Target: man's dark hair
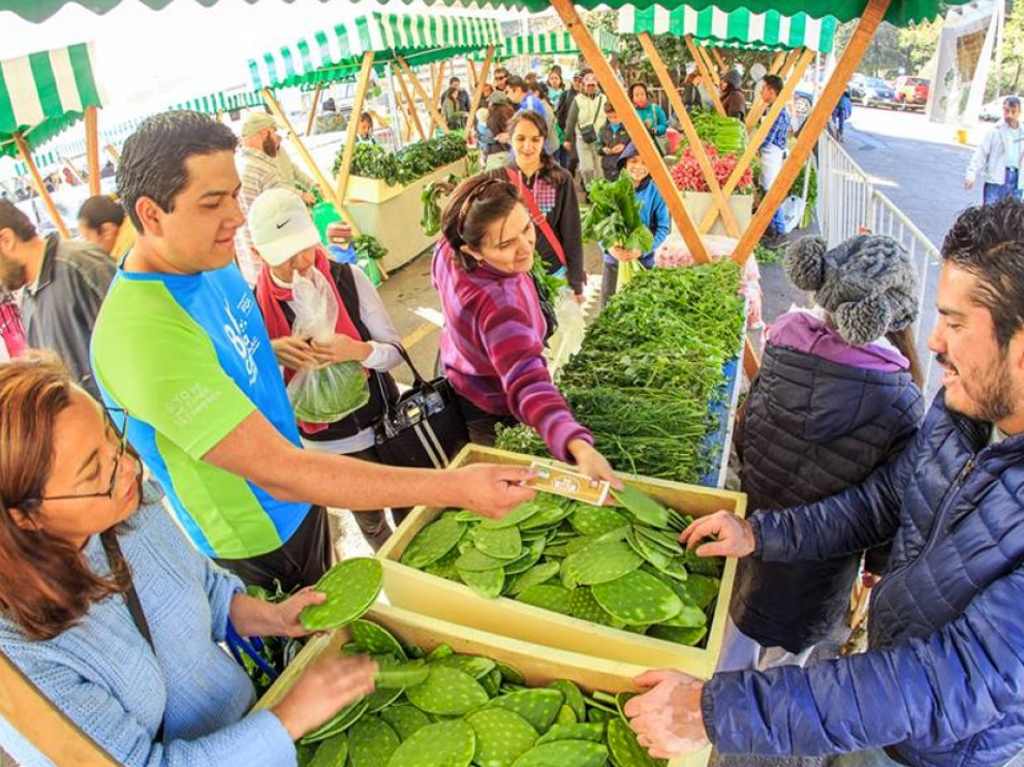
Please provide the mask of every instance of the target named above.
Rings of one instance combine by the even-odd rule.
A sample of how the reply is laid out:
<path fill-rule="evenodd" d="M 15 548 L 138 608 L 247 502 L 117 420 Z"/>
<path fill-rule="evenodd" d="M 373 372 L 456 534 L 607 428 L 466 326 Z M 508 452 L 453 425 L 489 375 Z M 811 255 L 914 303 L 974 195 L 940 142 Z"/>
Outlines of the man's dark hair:
<path fill-rule="evenodd" d="M 509 73 L 507 68 L 503 66 L 499 66 L 495 68 L 494 73 L 496 77 L 499 75 L 508 76 Z"/>
<path fill-rule="evenodd" d="M 451 77 L 449 83 L 449 87 L 453 86 L 457 84 L 461 84 L 461 82 L 460 78 L 456 77 Z"/>
<path fill-rule="evenodd" d="M 208 116 L 196 112 L 180 110 L 166 112 L 147 118 L 125 142 L 117 172 L 117 191 L 123 205 L 133 224 L 141 234 L 144 230 L 135 210 L 138 199 L 149 197 L 165 212 L 172 212 L 175 199 L 188 183 L 186 161 L 193 156 L 203 156 L 225 151 L 233 152 L 239 143 L 231 129 Z"/>
<path fill-rule="evenodd" d="M 1009 198 L 995 204 L 968 208 L 958 218 L 945 237 L 941 251 L 944 262 L 952 264 L 976 277 L 978 284 L 973 297 L 976 303 L 990 311 L 999 347 L 1005 352 L 1014 336 L 1024 325 L 1024 202 Z"/>
<path fill-rule="evenodd" d="M 768 74 L 763 78 L 763 82 L 777 94 L 781 94 L 784 87 L 784 82 L 780 76 L 772 74 Z"/>
<path fill-rule="evenodd" d="M 8 199 L 0 200 L 0 229 L 10 228 L 18 239 L 24 243 L 37 237 L 37 231 L 28 216 Z"/>
<path fill-rule="evenodd" d="M 1021 105 L 1021 101 L 1019 97 L 1015 96 L 1007 96 L 1004 100 L 1004 106 L 1011 108 L 1015 108 L 1020 109 Z"/>
<path fill-rule="evenodd" d="M 527 91 L 534 94 L 539 98 L 546 101 L 549 96 L 549 90 L 546 84 L 539 81 L 532 81 L 527 84 Z"/>
<path fill-rule="evenodd" d="M 509 75 L 506 81 L 506 89 L 511 89 L 515 88 L 526 92 L 528 88 L 525 80 L 521 77 L 517 75 Z"/>
<path fill-rule="evenodd" d="M 96 195 L 87 199 L 80 208 L 77 218 L 84 221 L 89 228 L 99 230 L 104 223 L 113 223 L 120 228 L 125 216 L 125 209 L 109 195 Z"/>

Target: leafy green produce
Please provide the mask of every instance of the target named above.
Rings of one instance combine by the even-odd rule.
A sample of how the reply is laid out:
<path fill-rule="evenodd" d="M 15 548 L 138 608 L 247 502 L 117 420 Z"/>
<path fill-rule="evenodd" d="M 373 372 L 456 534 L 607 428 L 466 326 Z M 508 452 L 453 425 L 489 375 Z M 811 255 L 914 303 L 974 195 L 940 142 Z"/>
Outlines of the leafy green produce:
<path fill-rule="evenodd" d="M 453 131 L 445 135 L 411 144 L 394 153 L 378 145 L 366 143 L 358 144 L 354 150 L 351 171 L 353 175 L 368 178 L 380 179 L 391 185 L 407 185 L 439 168 L 466 157 L 467 151 L 464 135 L 458 131 Z M 333 167 L 336 175 L 340 167 L 341 155 L 340 151 Z"/>
<path fill-rule="evenodd" d="M 714 609 L 723 564 L 721 559 L 697 559 L 678 544 L 678 535 L 692 520 L 686 515 L 664 506 L 633 488 L 615 492 L 621 507 L 597 507 L 544 493 L 513 510 L 506 518 L 515 520 L 515 525 L 499 527 L 473 514 L 448 510 L 411 539 L 402 558 L 403 563 L 430 561 L 442 549 L 452 545 L 461 566 L 434 575 L 465 584 L 483 598 L 507 597 L 525 604 L 595 623 L 654 636 L 653 628 L 660 627 L 658 635 L 693 645 L 703 639 L 706 632 L 686 631 L 707 625 Z M 511 556 L 515 542 L 532 548 L 526 568 L 519 570 L 518 559 L 497 559 L 498 549 Z M 471 674 L 481 683 L 491 668 L 482 668 Z M 483 541 L 488 541 L 491 556 L 476 548 Z M 564 690 L 571 709 L 580 705 Z M 685 584 L 692 577 L 699 580 L 689 589 Z M 558 716 L 558 706 L 552 706 L 551 717 Z M 380 637 L 374 637 L 373 647 L 381 646 Z M 448 530 L 452 526 L 463 526 L 465 531 Z M 584 721 L 576 710 L 573 721 Z"/>
<path fill-rule="evenodd" d="M 333 629 L 345 625 L 361 617 L 375 601 L 383 585 L 383 569 L 380 562 L 371 558 L 351 558 L 334 565 L 316 584 L 315 589 L 328 597 L 324 603 L 305 607 L 300 614 L 300 621 L 307 630 L 314 631 Z"/>
<path fill-rule="evenodd" d="M 420 225 L 425 235 L 429 237 L 435 236 L 441 231 L 442 209 L 441 200 L 452 192 L 459 182 L 459 177 L 450 173 L 447 179 L 434 181 L 427 185 L 421 194 L 422 213 Z"/>
<path fill-rule="evenodd" d="M 730 154 L 741 155 L 746 148 L 747 134 L 744 125 L 739 119 L 720 115 L 714 111 L 703 111 L 692 114 L 692 121 L 698 137 L 702 142 L 712 144 L 720 154 Z M 684 137 L 680 151 L 688 145 Z"/>
<path fill-rule="evenodd" d="M 296 416 L 299 420 L 314 423 L 333 423 L 367 404 L 370 395 L 365 371 L 359 363 L 352 361 L 331 364 L 325 368 L 302 370 L 289 382 L 288 393 Z"/>
<path fill-rule="evenodd" d="M 356 236 L 352 243 L 357 255 L 361 259 L 380 260 L 387 256 L 388 251 L 374 236 L 367 234 Z"/>
<path fill-rule="evenodd" d="M 527 687 L 520 672 L 486 657 L 457 653 L 443 644 L 428 654 L 418 647 L 404 645 L 382 626 L 361 620 L 366 645 L 356 638 L 346 647 L 355 653 L 370 653 L 382 646 L 396 648 L 399 652 L 374 656 L 382 669 L 420 668 L 427 677 L 400 690 L 377 711 L 367 706 L 367 698 L 346 708 L 298 744 L 298 764 L 305 767 L 479 767 L 603 767 L 617 753 L 617 766 L 652 765 L 663 767 L 667 762 L 651 760 L 635 741 L 617 703 L 624 698 L 599 691 L 585 692 L 569 680 L 556 680 L 546 687 Z M 424 658 L 411 664 L 404 661 L 405 657 Z"/>
<path fill-rule="evenodd" d="M 594 181 L 587 190 L 591 205 L 583 219 L 582 232 L 583 240 L 597 242 L 607 248 L 619 246 L 629 250 L 638 250 L 644 255 L 653 249 L 654 238 L 650 230 L 641 219 L 640 206 L 636 198 L 632 180 L 628 173 L 622 172 L 617 181 L 612 182 L 601 179 Z"/>
<path fill-rule="evenodd" d="M 557 303 L 560 291 L 568 284 L 564 278 L 553 275 L 548 272 L 544 261 L 539 253 L 535 253 L 533 264 L 531 268 L 531 273 L 541 298 L 554 307 Z"/>
<path fill-rule="evenodd" d="M 690 483 L 699 482 L 717 460 L 704 441 L 720 426 L 712 408 L 726 396 L 724 365 L 738 354 L 744 323 L 744 302 L 739 293 L 739 269 L 729 261 L 716 264 L 682 269 L 661 269 L 642 272 L 616 296 L 588 329 L 581 348 L 560 371 L 557 384 L 579 420 L 593 431 L 597 448 L 617 467 L 637 474 Z M 498 426 L 498 448 L 541 456 L 548 455 L 545 445 L 529 426 L 506 427 Z"/>

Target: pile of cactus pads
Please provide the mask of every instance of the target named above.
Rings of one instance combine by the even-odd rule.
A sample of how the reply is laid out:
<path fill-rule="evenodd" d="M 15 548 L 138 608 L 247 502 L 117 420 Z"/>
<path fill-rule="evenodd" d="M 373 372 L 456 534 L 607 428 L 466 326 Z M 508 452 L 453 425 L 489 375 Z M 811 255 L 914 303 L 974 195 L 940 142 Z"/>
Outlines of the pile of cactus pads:
<path fill-rule="evenodd" d="M 301 767 L 596 767 L 651 767 L 666 763 L 652 759 L 638 743 L 623 714 L 623 705 L 633 694 L 586 693 L 570 680 L 557 680 L 544 687 L 528 687 L 518 670 L 483 656 L 460 654 L 442 643 L 427 654 L 420 648 L 404 644 L 384 627 L 362 617 L 381 589 L 382 572 L 376 560 L 350 559 L 334 567 L 315 587 L 328 595 L 328 601 L 302 616 L 304 624 L 324 628 L 348 627 L 349 642 L 341 648 L 346 655 L 371 655 L 378 665 L 374 693 L 346 707 L 298 743 L 298 762 Z"/>
<path fill-rule="evenodd" d="M 463 583 L 485 598 L 505 597 L 579 619 L 694 647 L 704 641 L 719 589 L 723 560 L 702 558 L 680 546 L 677 536 L 693 520 L 627 486 L 623 491 L 613 491 L 620 507 L 595 506 L 543 493 L 500 520 L 485 520 L 467 511 L 447 510 L 425 527 L 409 543 L 399 560 L 404 564 L 436 576 Z"/>

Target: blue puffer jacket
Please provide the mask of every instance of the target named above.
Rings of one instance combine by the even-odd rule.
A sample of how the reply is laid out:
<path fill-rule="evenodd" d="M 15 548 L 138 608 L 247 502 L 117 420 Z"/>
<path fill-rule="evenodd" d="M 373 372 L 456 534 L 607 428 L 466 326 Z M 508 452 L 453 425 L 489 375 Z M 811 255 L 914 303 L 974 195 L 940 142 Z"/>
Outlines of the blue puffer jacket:
<path fill-rule="evenodd" d="M 766 561 L 818 560 L 872 547 L 893 539 L 890 568 L 871 598 L 870 652 L 821 663 L 805 669 L 784 666 L 770 671 L 718 674 L 704 687 L 704 717 L 710 738 L 723 753 L 819 755 L 890 746 L 898 758 L 914 767 L 998 767 L 1024 748 L 1024 434 L 989 446 L 991 427 L 947 411 L 941 391 L 911 446 L 861 484 L 819 503 L 753 517 L 759 556 Z"/>

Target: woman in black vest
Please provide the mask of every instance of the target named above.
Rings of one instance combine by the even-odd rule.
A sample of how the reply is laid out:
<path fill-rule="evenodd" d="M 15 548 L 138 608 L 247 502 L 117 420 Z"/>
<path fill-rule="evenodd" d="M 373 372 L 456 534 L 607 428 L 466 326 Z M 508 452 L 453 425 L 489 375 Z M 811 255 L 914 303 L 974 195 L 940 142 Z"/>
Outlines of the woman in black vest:
<path fill-rule="evenodd" d="M 331 424 L 298 423 L 304 447 L 380 463 L 375 447 L 373 424 L 381 417 L 386 399 L 393 403 L 398 397 L 397 387 L 389 371 L 403 361 L 397 347 L 402 341 L 374 286 L 360 270 L 330 260 L 320 242 L 318 232 L 300 198 L 288 190 L 274 189 L 265 192 L 254 201 L 248 216 L 254 245 L 264 262 L 256 287 L 256 296 L 278 360 L 283 367 L 286 381 L 298 370 L 349 361 L 359 362 L 367 373 L 370 398 L 365 406 Z M 336 290 L 340 314 L 332 340 L 324 343 L 291 335 L 296 313 L 292 307 L 292 283 L 296 274 L 307 276 L 317 270 Z M 355 518 L 370 546 L 377 551 L 392 533 L 384 510 L 355 513 Z M 392 509 L 395 526 L 407 516 L 408 509 Z"/>

